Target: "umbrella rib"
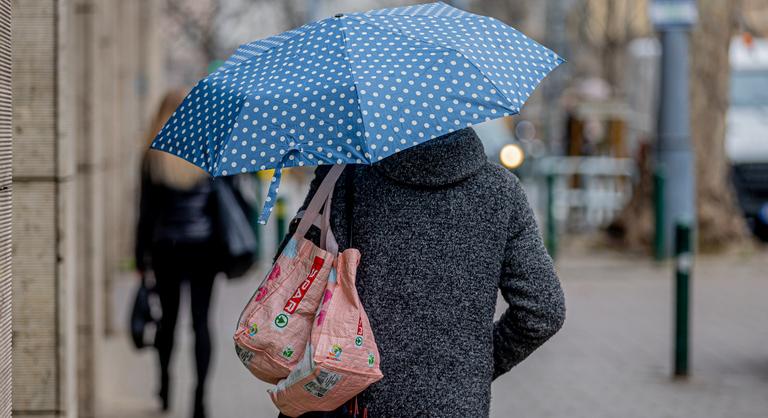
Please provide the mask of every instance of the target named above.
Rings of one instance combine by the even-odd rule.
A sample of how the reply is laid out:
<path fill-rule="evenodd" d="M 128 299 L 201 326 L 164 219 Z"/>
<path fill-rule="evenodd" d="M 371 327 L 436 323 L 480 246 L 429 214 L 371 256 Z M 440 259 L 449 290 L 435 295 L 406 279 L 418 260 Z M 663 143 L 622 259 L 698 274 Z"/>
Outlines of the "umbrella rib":
<path fill-rule="evenodd" d="M 365 120 L 365 117 L 362 111 L 362 99 L 360 95 L 360 90 L 355 77 L 355 73 L 352 67 L 351 61 L 349 58 L 349 47 L 346 33 L 345 26 L 341 25 L 340 28 L 344 44 L 344 56 L 348 66 L 348 68 L 352 76 L 352 82 L 355 88 L 355 92 L 359 105 L 360 117 L 362 121 L 362 134 L 363 134 L 361 142 L 365 150 L 364 155 L 369 154 L 369 165 L 373 163 L 375 159 L 372 151 L 369 147 L 366 139 L 367 127 Z"/>
<path fill-rule="evenodd" d="M 384 30 L 392 30 L 410 39 L 432 45 L 439 48 L 442 48 L 456 52 L 474 67 L 497 91 L 500 95 L 510 103 L 514 103 L 480 68 L 461 51 L 453 47 L 442 45 L 426 39 L 421 39 L 404 32 L 398 28 L 394 27 L 390 28 L 385 27 L 376 22 L 360 19 L 356 16 L 349 16 L 363 23 L 369 23 L 378 27 Z M 513 110 L 511 114 L 515 114 L 519 113 L 520 106 Z M 408 15 L 401 15 L 407 17 Z"/>

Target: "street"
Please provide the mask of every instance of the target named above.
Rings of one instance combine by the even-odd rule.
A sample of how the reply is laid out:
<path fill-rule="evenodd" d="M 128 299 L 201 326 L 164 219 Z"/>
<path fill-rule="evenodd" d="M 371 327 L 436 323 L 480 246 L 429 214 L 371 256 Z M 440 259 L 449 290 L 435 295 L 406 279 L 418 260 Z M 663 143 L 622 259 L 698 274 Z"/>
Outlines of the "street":
<path fill-rule="evenodd" d="M 746 254 L 733 254 L 716 258 L 701 257 L 696 261 L 693 278 L 691 378 L 684 382 L 670 379 L 672 352 L 672 274 L 670 264 L 658 265 L 646 258 L 607 252 L 569 249 L 558 262 L 558 269 L 566 291 L 567 319 L 562 331 L 518 367 L 494 382 L 491 417 L 629 418 L 763 418 L 768 415 L 768 330 L 765 323 L 768 316 L 768 251 L 764 249 Z M 244 281 L 217 281 L 212 316 L 215 350 L 209 386 L 208 407 L 212 417 L 275 417 L 277 413 L 265 391 L 268 386 L 251 377 L 235 356 L 230 336 L 240 310 L 260 279 L 253 277 Z M 100 418 L 160 417 L 155 396 L 154 355 L 149 351 L 135 353 L 124 330 L 134 283 L 128 276 L 117 283 L 113 296 L 117 333 L 99 349 L 98 404 Z M 171 418 L 189 416 L 194 382 L 191 329 L 188 307 L 183 304 L 177 335 L 177 350 L 174 355 L 174 378 Z M 506 306 L 500 298 L 497 311 Z"/>

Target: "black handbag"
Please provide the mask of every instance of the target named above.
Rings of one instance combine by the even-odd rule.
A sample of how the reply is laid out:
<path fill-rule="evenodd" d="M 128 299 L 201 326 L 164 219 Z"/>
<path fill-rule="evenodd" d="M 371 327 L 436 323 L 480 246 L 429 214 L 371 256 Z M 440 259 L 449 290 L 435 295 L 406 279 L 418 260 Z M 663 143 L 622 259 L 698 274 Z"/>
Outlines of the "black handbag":
<path fill-rule="evenodd" d="M 153 314 L 150 299 L 155 289 L 148 287 L 146 276 L 142 275 L 140 283 L 136 293 L 130 319 L 130 329 L 132 340 L 136 349 L 141 349 L 154 344 L 154 335 L 150 338 L 147 336 L 149 328 L 156 330 L 158 319 Z M 148 327 L 151 323 L 153 327 Z"/>
<path fill-rule="evenodd" d="M 224 273 L 229 279 L 242 277 L 255 263 L 257 255 L 257 242 L 247 211 L 248 205 L 238 192 L 229 178 L 214 179 L 213 186 L 213 192 L 215 201 L 216 247 L 218 251 L 219 270 Z"/>

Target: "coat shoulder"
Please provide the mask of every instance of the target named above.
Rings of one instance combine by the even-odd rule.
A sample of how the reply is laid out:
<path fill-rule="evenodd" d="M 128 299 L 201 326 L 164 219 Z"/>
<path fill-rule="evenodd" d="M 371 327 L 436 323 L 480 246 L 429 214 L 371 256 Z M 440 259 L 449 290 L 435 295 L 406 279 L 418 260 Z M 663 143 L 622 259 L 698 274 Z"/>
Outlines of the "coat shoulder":
<path fill-rule="evenodd" d="M 522 189 L 519 178 L 509 170 L 497 164 L 488 161 L 480 172 L 480 180 L 503 194 L 516 195 L 520 194 Z"/>

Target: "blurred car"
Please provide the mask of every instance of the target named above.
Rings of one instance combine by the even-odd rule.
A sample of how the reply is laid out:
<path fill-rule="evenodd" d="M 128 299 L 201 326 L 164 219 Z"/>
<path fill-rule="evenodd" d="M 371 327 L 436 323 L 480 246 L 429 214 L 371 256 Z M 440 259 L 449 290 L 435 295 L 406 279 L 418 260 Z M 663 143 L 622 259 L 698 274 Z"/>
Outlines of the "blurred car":
<path fill-rule="evenodd" d="M 730 57 L 731 64 L 730 105 L 727 115 L 725 146 L 727 155 L 731 163 L 732 177 L 739 203 L 752 230 L 761 240 L 768 241 L 768 39 L 745 40 L 737 37 L 731 42 Z"/>

